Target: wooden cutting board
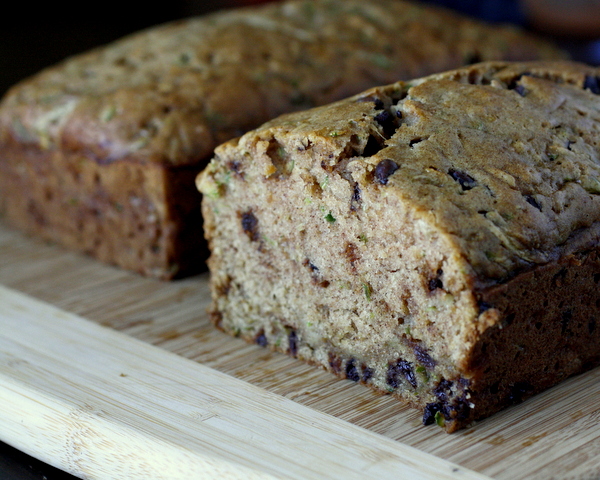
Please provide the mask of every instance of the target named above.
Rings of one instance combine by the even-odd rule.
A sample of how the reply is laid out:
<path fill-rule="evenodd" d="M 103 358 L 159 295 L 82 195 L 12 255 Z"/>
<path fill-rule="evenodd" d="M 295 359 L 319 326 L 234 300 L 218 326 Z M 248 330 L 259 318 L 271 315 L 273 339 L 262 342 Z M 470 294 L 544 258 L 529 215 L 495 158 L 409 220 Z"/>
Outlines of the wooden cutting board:
<path fill-rule="evenodd" d="M 590 371 L 461 432 L 449 435 L 435 427 L 422 427 L 419 413 L 386 396 L 374 395 L 369 389 L 282 355 L 225 335 L 211 327 L 206 314 L 208 299 L 207 274 L 170 283 L 149 279 L 95 262 L 91 259 L 24 236 L 0 223 L 0 439 L 38 458 L 82 478 L 340 478 L 583 479 L 600 478 L 600 368 Z"/>

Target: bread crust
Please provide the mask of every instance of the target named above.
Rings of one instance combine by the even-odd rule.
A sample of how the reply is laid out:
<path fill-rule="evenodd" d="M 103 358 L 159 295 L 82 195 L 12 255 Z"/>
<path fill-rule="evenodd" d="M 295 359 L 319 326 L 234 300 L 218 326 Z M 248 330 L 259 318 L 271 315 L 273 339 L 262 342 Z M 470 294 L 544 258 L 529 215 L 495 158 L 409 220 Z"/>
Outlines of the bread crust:
<path fill-rule="evenodd" d="M 35 203 L 35 215 L 26 208 L 20 210 L 9 186 L 1 191 L 6 220 L 24 229 L 141 273 L 169 279 L 204 266 L 191 253 L 202 237 L 198 210 L 187 205 L 200 200 L 191 181 L 180 189 L 183 179 L 194 177 L 186 171 L 204 167 L 215 146 L 282 113 L 331 102 L 372 86 L 443 70 L 479 59 L 554 58 L 565 55 L 547 42 L 510 27 L 485 25 L 439 9 L 393 0 L 290 1 L 220 12 L 202 17 L 186 19 L 151 28 L 61 62 L 14 86 L 6 95 L 0 107 L 0 172 L 21 185 Z M 150 208 L 165 213 L 157 217 L 157 224 L 139 221 L 145 211 L 136 212 L 135 202 L 121 202 L 123 217 L 119 222 L 109 221 L 111 207 L 104 207 L 103 215 L 75 212 L 88 227 L 70 233 L 54 202 L 40 201 L 48 182 L 41 178 L 20 178 L 22 170 L 34 175 L 45 161 L 58 170 L 72 168 L 74 157 L 104 179 L 113 178 L 113 185 L 99 188 L 87 183 L 67 193 L 82 206 L 94 202 L 105 193 L 105 189 L 131 191 L 134 198 L 150 198 L 142 184 L 117 178 L 110 172 L 123 168 L 133 177 L 155 176 L 151 183 L 161 184 L 168 194 L 155 199 Z M 159 254 L 152 254 L 157 234 L 164 240 Z M 68 194 L 55 190 L 52 195 L 60 197 Z"/>
<path fill-rule="evenodd" d="M 220 147 L 196 183 L 204 195 L 202 208 L 209 242 L 213 320 L 223 330 L 322 366 L 340 376 L 362 382 L 381 392 L 395 395 L 424 410 L 424 423 L 439 422 L 451 433 L 599 363 L 598 312 L 600 192 L 595 186 L 600 174 L 597 158 L 600 122 L 600 69 L 570 62 L 486 63 L 374 89 L 330 105 L 280 117 Z"/>

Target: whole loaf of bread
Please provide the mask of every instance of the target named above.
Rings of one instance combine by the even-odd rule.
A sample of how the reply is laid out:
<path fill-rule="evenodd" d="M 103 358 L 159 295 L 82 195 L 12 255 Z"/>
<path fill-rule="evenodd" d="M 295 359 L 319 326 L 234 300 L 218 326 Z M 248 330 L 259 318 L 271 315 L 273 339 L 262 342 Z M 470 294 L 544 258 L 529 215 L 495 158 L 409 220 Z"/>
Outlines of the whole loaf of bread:
<path fill-rule="evenodd" d="M 215 157 L 198 179 L 209 246 L 213 321 L 219 328 L 252 342 L 291 354 L 382 392 L 390 392 L 422 409 L 424 424 L 436 422 L 452 432 L 600 363 L 600 69 L 569 62 L 486 63 L 377 88 L 330 105 L 283 116 L 217 148 Z"/>
<path fill-rule="evenodd" d="M 210 157 L 215 146 L 282 113 L 331 102 L 376 85 L 444 70 L 479 60 L 553 58 L 564 55 L 549 44 L 513 28 L 485 25 L 442 10 L 397 0 L 289 0 L 177 21 L 142 31 L 102 47 L 65 60 L 14 86 L 0 104 L 0 209 L 7 221 L 26 231 L 91 254 L 104 261 L 164 279 L 199 270 L 207 254 L 196 246 L 203 241 L 198 193 L 193 181 Z"/>

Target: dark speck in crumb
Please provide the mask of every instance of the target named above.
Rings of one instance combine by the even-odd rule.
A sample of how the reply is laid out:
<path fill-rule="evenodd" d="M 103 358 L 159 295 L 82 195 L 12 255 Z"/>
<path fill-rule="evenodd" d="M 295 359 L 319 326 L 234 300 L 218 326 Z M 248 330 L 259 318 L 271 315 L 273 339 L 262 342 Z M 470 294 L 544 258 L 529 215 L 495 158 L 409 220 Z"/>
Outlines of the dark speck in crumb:
<path fill-rule="evenodd" d="M 297 340 L 297 335 L 295 330 L 291 330 L 288 336 L 289 344 L 289 351 L 291 355 L 295 357 L 297 354 L 297 347 L 298 349 Z"/>
<path fill-rule="evenodd" d="M 319 272 L 319 268 L 312 263 L 307 257 L 303 262 L 303 265 L 307 267 L 312 272 Z"/>
<path fill-rule="evenodd" d="M 535 208 L 540 211 L 542 211 L 542 207 L 541 206 L 534 197 L 530 195 L 526 195 L 525 198 L 526 201 Z"/>
<path fill-rule="evenodd" d="M 394 118 L 388 111 L 384 110 L 377 114 L 374 118 L 377 123 L 382 127 L 385 138 L 390 138 L 394 134 L 396 130 L 396 126 Z"/>
<path fill-rule="evenodd" d="M 350 359 L 346 364 L 345 372 L 346 378 L 347 378 L 355 382 L 357 382 L 360 380 L 360 376 L 357 367 L 356 367 L 354 359 Z"/>
<path fill-rule="evenodd" d="M 433 278 L 435 279 L 431 279 L 428 284 L 428 287 L 430 291 L 433 291 L 437 289 L 441 289 L 443 288 L 443 284 L 442 280 L 438 278 Z"/>
<path fill-rule="evenodd" d="M 394 172 L 398 170 L 398 165 L 393 161 L 389 159 L 385 159 L 378 163 L 376 167 L 375 166 L 374 176 L 377 182 L 383 185 L 388 184 L 388 179 Z"/>
<path fill-rule="evenodd" d="M 266 335 L 262 331 L 258 333 L 255 339 L 255 343 L 261 346 L 261 347 L 265 347 L 268 345 L 268 341 Z"/>
<path fill-rule="evenodd" d="M 428 283 L 428 287 L 429 291 L 433 291 L 437 289 L 443 289 L 443 282 L 441 278 L 443 274 L 443 270 L 441 268 L 436 271 L 436 277 L 430 279 Z"/>
<path fill-rule="evenodd" d="M 428 138 L 429 137 L 418 137 L 410 140 L 409 145 L 412 149 L 416 144 L 418 144 L 422 142 Z"/>
<path fill-rule="evenodd" d="M 443 402 L 448 402 L 450 393 L 453 382 L 445 379 L 442 379 L 435 388 L 434 393 L 439 400 Z"/>
<path fill-rule="evenodd" d="M 353 191 L 350 203 L 350 210 L 354 212 L 359 210 L 360 205 L 361 201 L 361 190 L 359 185 L 356 181 L 353 186 Z"/>
<path fill-rule="evenodd" d="M 522 84 L 517 84 L 514 90 L 520 95 L 520 96 L 525 97 L 527 92 L 525 88 Z"/>
<path fill-rule="evenodd" d="M 440 403 L 428 403 L 424 409 L 423 415 L 422 422 L 424 426 L 430 425 L 434 423 L 436 414 L 440 411 L 442 407 Z"/>
<path fill-rule="evenodd" d="M 476 180 L 472 177 L 466 173 L 458 170 L 451 169 L 447 172 L 452 178 L 460 184 L 463 190 L 467 190 L 471 189 L 476 186 Z"/>
<path fill-rule="evenodd" d="M 353 191 L 353 195 L 352 197 L 353 201 L 359 202 L 361 199 L 361 192 L 359 184 L 356 181 L 354 184 Z"/>
<path fill-rule="evenodd" d="M 248 236 L 250 240 L 255 241 L 259 239 L 258 232 L 258 220 L 254 214 L 249 210 L 241 215 L 241 225 L 243 230 Z"/>
<path fill-rule="evenodd" d="M 229 169 L 237 174 L 240 174 L 241 172 L 241 163 L 237 161 L 232 161 L 227 164 L 227 165 Z"/>
<path fill-rule="evenodd" d="M 367 142 L 361 155 L 364 157 L 370 157 L 376 154 L 382 150 L 383 146 L 377 138 L 373 135 L 369 135 Z"/>
<path fill-rule="evenodd" d="M 400 386 L 399 379 L 400 374 L 413 388 L 417 388 L 417 382 L 415 374 L 411 363 L 403 359 L 399 359 L 396 363 L 393 363 L 388 366 L 387 379 L 386 377 L 387 384 L 393 388 L 397 388 Z"/>
<path fill-rule="evenodd" d="M 419 363 L 428 368 L 433 368 L 436 364 L 435 360 L 431 357 L 424 347 L 418 344 L 416 344 L 413 348 L 414 353 L 416 358 Z"/>

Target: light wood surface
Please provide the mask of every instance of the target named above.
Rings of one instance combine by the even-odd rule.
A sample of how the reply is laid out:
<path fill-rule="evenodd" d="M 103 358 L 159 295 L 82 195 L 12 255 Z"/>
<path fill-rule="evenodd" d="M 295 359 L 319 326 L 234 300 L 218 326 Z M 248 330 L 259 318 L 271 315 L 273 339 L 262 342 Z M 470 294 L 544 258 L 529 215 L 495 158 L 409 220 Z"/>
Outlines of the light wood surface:
<path fill-rule="evenodd" d="M 82 478 L 147 479 L 248 478 L 336 478 L 353 479 L 374 478 L 477 479 L 486 478 L 431 455 L 312 409 L 228 375 L 93 323 L 0 285 L 0 385 L 0 431 L 7 442 L 32 452 Z"/>
<path fill-rule="evenodd" d="M 435 427 L 422 427 L 419 413 L 388 397 L 374 395 L 370 390 L 293 359 L 235 339 L 212 328 L 207 319 L 208 292 L 206 275 L 169 283 L 144 278 L 24 236 L 0 223 L 0 286 L 0 318 L 0 438 L 37 457 L 86 478 L 177 478 L 199 478 L 199 472 L 231 478 L 267 475 L 286 478 L 352 478 L 351 471 L 362 478 L 434 478 L 561 479 L 600 479 L 600 369 L 595 369 L 463 431 L 449 435 Z"/>

